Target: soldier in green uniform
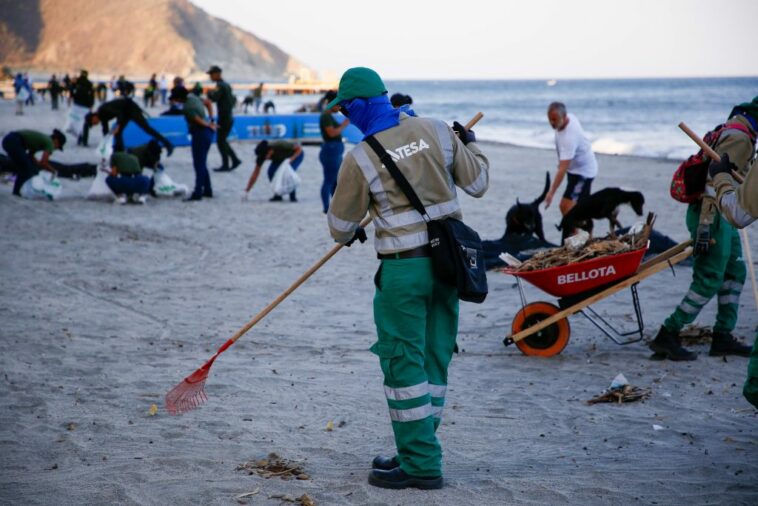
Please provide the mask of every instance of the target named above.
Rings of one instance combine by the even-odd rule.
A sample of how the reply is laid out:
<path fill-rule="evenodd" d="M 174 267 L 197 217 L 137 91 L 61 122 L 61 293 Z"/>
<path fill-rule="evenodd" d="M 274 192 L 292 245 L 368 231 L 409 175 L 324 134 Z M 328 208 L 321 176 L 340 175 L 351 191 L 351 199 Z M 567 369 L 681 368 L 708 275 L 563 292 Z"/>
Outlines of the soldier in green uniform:
<path fill-rule="evenodd" d="M 239 166 L 241 162 L 227 140 L 234 122 L 233 115 L 233 110 L 236 100 L 231 87 L 222 77 L 222 69 L 214 64 L 207 72 L 212 80 L 216 83 L 216 88 L 208 93 L 208 98 L 212 101 L 216 103 L 217 115 L 217 123 L 218 127 L 216 132 L 217 146 L 222 159 L 222 163 L 220 167 L 213 169 L 217 172 L 225 172 L 233 170 Z M 228 164 L 231 158 L 231 165 Z"/>
<path fill-rule="evenodd" d="M 258 178 L 263 164 L 268 160 L 271 162 L 268 168 L 267 173 L 269 181 L 272 181 L 279 166 L 288 159 L 294 171 L 298 169 L 304 158 L 304 152 L 299 144 L 287 141 L 277 141 L 269 142 L 264 140 L 257 145 L 255 150 L 256 158 L 256 165 L 245 189 L 245 198 L 256 182 Z M 296 189 L 289 194 L 290 201 L 297 202 L 296 193 Z M 284 196 L 276 194 L 269 201 L 282 201 Z"/>
<path fill-rule="evenodd" d="M 48 161 L 55 148 L 62 151 L 66 141 L 65 135 L 59 130 L 55 129 L 51 135 L 32 130 L 21 130 L 10 132 L 3 138 L 2 143 L 3 148 L 15 166 L 16 178 L 13 188 L 13 195 L 20 196 L 20 189 L 27 180 L 38 174 L 40 168 L 55 174 L 55 171 Z M 34 156 L 39 151 L 44 152 L 38 161 Z"/>

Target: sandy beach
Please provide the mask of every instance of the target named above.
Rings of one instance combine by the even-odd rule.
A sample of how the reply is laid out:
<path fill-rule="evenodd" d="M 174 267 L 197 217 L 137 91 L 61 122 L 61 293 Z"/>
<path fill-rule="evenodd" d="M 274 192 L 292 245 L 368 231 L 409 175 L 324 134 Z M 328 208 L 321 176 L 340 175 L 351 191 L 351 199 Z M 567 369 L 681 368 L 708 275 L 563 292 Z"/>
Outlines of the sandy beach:
<path fill-rule="evenodd" d="M 163 395 L 210 357 L 222 343 L 332 247 L 318 194 L 322 178 L 317 146 L 306 146 L 297 203 L 269 203 L 269 183 L 262 178 L 246 203 L 239 198 L 252 168 L 253 144 L 232 143 L 245 164 L 232 173 L 211 175 L 216 197 L 199 203 L 151 199 L 146 206 L 121 206 L 83 199 L 92 180 L 63 180 L 64 198 L 51 203 L 13 198 L 10 184 L 0 185 L 0 365 L 0 503 L 29 505 L 132 504 L 283 504 L 282 495 L 294 498 L 307 494 L 318 505 L 687 504 L 758 504 L 758 413 L 741 395 L 748 359 L 708 357 L 708 345 L 694 346 L 699 360 L 683 363 L 652 361 L 645 343 L 617 346 L 580 315 L 571 317 L 571 342 L 560 355 L 547 359 L 528 357 L 501 343 L 520 304 L 514 278 L 495 272 L 489 274 L 490 293 L 483 305 L 461 304 L 458 354 L 451 364 L 447 403 L 439 435 L 444 449 L 445 489 L 431 492 L 382 490 L 366 484 L 372 457 L 392 451 L 393 441 L 377 358 L 367 350 L 376 339 L 372 315 L 373 277 L 378 261 L 370 242 L 343 250 L 214 364 L 207 386 L 208 403 L 183 416 L 170 416 L 163 407 Z M 466 221 L 486 240 L 502 236 L 505 212 L 517 200 L 530 201 L 540 193 L 546 171 L 555 172 L 554 151 L 481 143 L 491 162 L 491 186 L 482 200 L 461 196 Z M 668 186 L 676 161 L 599 155 L 600 173 L 592 189 L 614 186 L 638 189 L 646 195 L 646 210 L 658 213 L 656 229 L 679 241 L 686 239 L 685 206 L 669 198 Z M 691 268 L 676 266 L 639 284 L 647 338 L 651 338 L 688 289 Z M 47 131 L 64 125 L 65 111 L 51 112 L 47 103 L 26 109 L 25 116 L 14 116 L 12 102 L 0 102 L 0 135 L 25 127 Z M 235 469 L 241 464 L 262 459 L 271 452 L 302 465 L 310 480 L 267 479 Z M 653 390 L 649 400 L 621 405 L 587 405 L 585 401 L 604 390 L 619 372 L 634 385 Z M 595 309 L 618 326 L 632 325 L 633 308 L 628 290 L 596 305 Z M 752 343 L 758 318 L 748 281 L 742 294 L 737 335 Z M 164 162 L 171 178 L 191 186 L 194 179 L 189 148 L 180 148 Z M 94 147 L 101 135 L 93 130 L 90 148 L 78 148 L 73 137 L 54 159 L 65 162 L 97 162 Z M 557 243 L 558 202 L 544 213 L 546 237 Z M 716 310 L 712 300 L 696 322 L 710 327 Z M 528 286 L 529 301 L 555 299 Z M 750 229 L 753 258 L 758 258 L 758 228 Z M 624 225 L 638 220 L 628 208 L 619 217 Z M 215 145 L 209 157 L 209 168 L 220 165 Z"/>

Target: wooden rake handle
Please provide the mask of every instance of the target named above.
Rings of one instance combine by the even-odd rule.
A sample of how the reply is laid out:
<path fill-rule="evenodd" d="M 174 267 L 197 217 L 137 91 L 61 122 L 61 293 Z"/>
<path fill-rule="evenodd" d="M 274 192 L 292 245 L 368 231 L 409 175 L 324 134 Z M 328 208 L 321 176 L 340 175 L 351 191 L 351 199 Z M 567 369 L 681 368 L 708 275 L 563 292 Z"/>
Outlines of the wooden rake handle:
<path fill-rule="evenodd" d="M 475 115 L 464 127 L 467 130 L 469 130 L 477 123 L 483 118 L 484 114 L 481 112 L 477 112 Z"/>
<path fill-rule="evenodd" d="M 709 146 L 691 129 L 683 122 L 680 122 L 678 126 L 686 134 L 698 145 L 709 158 L 717 162 L 721 161 L 721 156 Z M 739 184 L 745 182 L 741 175 L 734 171 L 731 171 L 732 175 Z"/>
<path fill-rule="evenodd" d="M 281 303 L 338 252 L 344 247 L 344 244 L 337 244 L 325 255 L 314 264 L 285 290 L 232 336 L 228 341 L 235 342 L 267 315 Z M 367 217 L 358 225 L 365 228 L 371 221 L 371 217 Z"/>

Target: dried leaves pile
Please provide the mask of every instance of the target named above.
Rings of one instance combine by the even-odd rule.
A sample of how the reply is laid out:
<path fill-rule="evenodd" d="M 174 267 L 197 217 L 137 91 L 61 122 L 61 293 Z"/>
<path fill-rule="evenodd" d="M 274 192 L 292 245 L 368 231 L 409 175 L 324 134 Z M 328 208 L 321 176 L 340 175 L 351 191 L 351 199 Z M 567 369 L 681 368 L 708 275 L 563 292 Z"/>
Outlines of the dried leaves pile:
<path fill-rule="evenodd" d="M 520 272 L 524 272 L 540 270 L 588 260 L 599 257 L 619 254 L 639 249 L 646 246 L 655 218 L 651 212 L 647 218 L 647 223 L 640 234 L 629 234 L 618 237 L 609 237 L 591 239 L 581 248 L 573 249 L 565 245 L 557 248 L 540 251 L 517 267 L 509 270 Z"/>
<path fill-rule="evenodd" d="M 590 405 L 598 403 L 619 403 L 632 402 L 644 399 L 650 396 L 651 390 L 630 385 L 627 384 L 621 387 L 606 390 L 604 393 L 585 401 Z"/>
<path fill-rule="evenodd" d="M 679 335 L 681 339 L 682 345 L 687 346 L 710 344 L 712 341 L 712 331 L 710 328 L 693 325 L 689 325 L 680 331 Z"/>
<path fill-rule="evenodd" d="M 262 477 L 267 478 L 278 477 L 285 480 L 292 478 L 300 480 L 309 480 L 310 478 L 304 471 L 300 464 L 287 460 L 279 456 L 275 453 L 270 453 L 267 458 L 238 465 L 236 470 L 240 471 L 244 471 L 251 475 L 256 474 Z"/>

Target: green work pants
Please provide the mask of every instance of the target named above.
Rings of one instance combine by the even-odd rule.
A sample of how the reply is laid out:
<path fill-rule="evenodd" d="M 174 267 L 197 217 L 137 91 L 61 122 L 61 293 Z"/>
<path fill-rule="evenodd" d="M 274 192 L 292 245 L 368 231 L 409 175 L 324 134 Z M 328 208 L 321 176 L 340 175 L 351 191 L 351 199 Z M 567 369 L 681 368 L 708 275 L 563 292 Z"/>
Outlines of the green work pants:
<path fill-rule="evenodd" d="M 222 159 L 222 168 L 229 168 L 229 160 L 230 158 L 233 165 L 238 164 L 239 159 L 229 144 L 227 140 L 233 125 L 233 117 L 220 117 L 216 134 L 217 136 L 217 146 Z"/>
<path fill-rule="evenodd" d="M 716 243 L 710 246 L 708 253 L 695 256 L 693 264 L 693 277 L 688 292 L 673 313 L 665 320 L 664 325 L 670 332 L 677 333 L 686 325 L 692 323 L 706 303 L 718 294 L 718 305 L 716 321 L 713 327 L 714 332 L 731 332 L 736 326 L 739 304 L 739 299 L 746 277 L 746 267 L 742 257 L 742 249 L 737 229 L 727 222 L 721 215 L 717 214 L 710 228 L 711 237 Z M 697 203 L 688 205 L 686 220 L 688 228 L 693 238 L 696 238 L 701 204 Z"/>
<path fill-rule="evenodd" d="M 374 300 L 374 317 L 379 339 L 370 350 L 379 356 L 381 368 L 384 375 L 384 387 L 397 449 L 397 456 L 401 469 L 411 475 L 425 477 L 441 476 L 442 450 L 435 433 L 439 425 L 443 408 L 447 383 L 447 371 L 455 346 L 458 321 L 458 300 L 456 288 L 437 281 L 433 276 L 431 260 L 427 258 L 383 259 L 376 280 L 377 288 Z"/>

